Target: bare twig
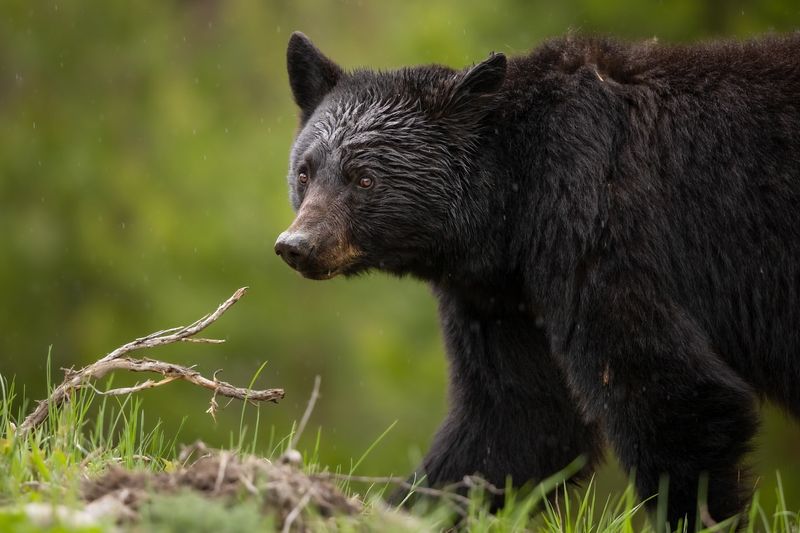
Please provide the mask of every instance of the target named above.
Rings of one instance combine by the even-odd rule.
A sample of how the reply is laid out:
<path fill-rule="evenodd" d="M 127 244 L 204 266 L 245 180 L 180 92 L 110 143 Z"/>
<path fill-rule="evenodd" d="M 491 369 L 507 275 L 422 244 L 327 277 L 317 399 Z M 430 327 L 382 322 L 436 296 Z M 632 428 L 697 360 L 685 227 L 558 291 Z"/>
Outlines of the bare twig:
<path fill-rule="evenodd" d="M 501 495 L 505 494 L 505 490 L 497 487 L 488 481 L 481 477 L 476 475 L 466 475 L 458 485 L 471 489 L 476 488 L 484 490 L 493 495 Z"/>
<path fill-rule="evenodd" d="M 702 503 L 699 507 L 701 521 L 706 528 L 712 528 L 719 524 L 711 515 L 709 511 L 707 503 Z"/>
<path fill-rule="evenodd" d="M 149 380 L 130 387 L 100 391 L 95 389 L 100 395 L 122 395 L 163 385 L 172 381 L 183 380 L 208 389 L 219 395 L 244 401 L 261 402 L 267 401 L 274 402 L 283 398 L 284 394 L 282 389 L 255 390 L 234 386 L 224 381 L 214 378 L 210 379 L 203 376 L 197 371 L 190 367 L 148 359 L 121 358 L 103 363 L 99 362 L 81 371 L 87 378 L 94 379 L 102 376 L 111 371 L 124 370 L 135 372 L 151 372 L 163 375 L 164 379 L 157 381 Z"/>
<path fill-rule="evenodd" d="M 312 496 L 311 492 L 307 492 L 301 499 L 298 503 L 291 511 L 286 518 L 282 529 L 282 533 L 290 533 L 292 525 L 309 502 Z"/>
<path fill-rule="evenodd" d="M 458 510 L 462 511 L 470 505 L 470 499 L 454 491 L 460 487 L 468 485 L 463 482 L 453 484 L 443 489 L 438 489 L 417 485 L 410 483 L 404 478 L 400 477 L 388 476 L 381 477 L 352 475 L 329 472 L 323 472 L 314 475 L 318 478 L 378 484 L 379 483 L 396 485 L 410 491 L 429 496 L 440 498 L 444 500 L 450 500 L 464 507 Z"/>
<path fill-rule="evenodd" d="M 295 449 L 296 446 L 300 438 L 303 433 L 314 408 L 319 395 L 319 391 L 321 380 L 321 378 L 318 374 L 315 378 L 313 389 L 305 410 L 296 430 L 289 445 L 288 449 Z"/>
<path fill-rule="evenodd" d="M 245 472 L 240 472 L 238 478 L 239 480 L 249 493 L 255 496 L 259 496 L 260 492 L 253 482 L 252 478 L 244 473 Z"/>
<path fill-rule="evenodd" d="M 141 349 L 183 341 L 192 337 L 206 328 L 218 319 L 246 293 L 248 287 L 241 287 L 214 311 L 206 315 L 188 326 L 182 326 L 155 332 L 130 342 L 114 350 L 97 362 L 104 362 L 119 358 L 128 353 Z M 215 339 L 211 342 L 224 342 L 224 340 Z"/>
<path fill-rule="evenodd" d="M 270 401 L 275 402 L 284 397 L 283 389 L 254 390 L 234 386 L 226 382 L 216 379 L 216 372 L 213 379 L 208 379 L 192 368 L 150 359 L 136 359 L 125 356 L 133 351 L 179 342 L 223 343 L 222 339 L 193 338 L 218 319 L 246 293 L 247 287 L 239 289 L 215 310 L 189 325 L 161 330 L 130 342 L 112 351 L 96 362 L 77 370 L 69 369 L 65 371 L 65 380 L 44 400 L 39 402 L 36 408 L 30 413 L 19 427 L 18 434 L 22 435 L 37 427 L 45 421 L 52 407 L 57 407 L 70 400 L 73 392 L 82 388 L 90 388 L 103 395 L 125 395 L 164 385 L 177 380 L 183 380 L 213 391 L 215 396 L 220 395 L 245 401 L 258 402 Z M 133 386 L 102 391 L 97 390 L 91 382 L 117 370 L 126 370 L 136 372 L 151 372 L 161 374 L 165 378 L 158 381 L 148 380 Z M 213 417 L 216 410 L 216 401 L 212 398 L 210 411 Z"/>
<path fill-rule="evenodd" d="M 181 378 L 177 377 L 165 377 L 163 380 L 155 381 L 149 379 L 143 382 L 130 387 L 117 388 L 104 391 L 99 390 L 92 384 L 88 382 L 84 383 L 84 386 L 93 390 L 97 394 L 105 396 L 115 396 L 132 394 L 147 389 L 156 387 L 167 384 Z M 120 362 L 131 361 L 133 360 L 124 359 Z"/>
<path fill-rule="evenodd" d="M 226 472 L 231 455 L 229 452 L 223 452 L 220 456 L 218 471 L 217 476 L 215 482 L 213 493 L 215 494 L 219 494 L 221 488 L 225 477 Z"/>

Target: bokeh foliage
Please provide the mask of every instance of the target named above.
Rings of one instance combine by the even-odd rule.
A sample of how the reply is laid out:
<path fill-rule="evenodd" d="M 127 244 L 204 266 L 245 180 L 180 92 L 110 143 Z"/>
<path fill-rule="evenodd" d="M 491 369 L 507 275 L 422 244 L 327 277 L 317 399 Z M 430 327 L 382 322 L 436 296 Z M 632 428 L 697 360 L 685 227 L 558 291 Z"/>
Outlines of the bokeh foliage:
<path fill-rule="evenodd" d="M 445 409 L 445 367 L 434 302 L 424 284 L 379 275 L 320 283 L 301 279 L 272 254 L 273 239 L 292 219 L 285 188 L 286 159 L 297 119 L 285 74 L 284 55 L 289 32 L 300 28 L 344 67 L 366 65 L 381 68 L 434 61 L 460 67 L 484 58 L 491 50 L 520 54 L 549 36 L 575 30 L 674 42 L 721 36 L 747 37 L 766 31 L 790 31 L 800 27 L 800 5 L 794 0 L 581 0 L 572 2 L 480 1 L 154 1 L 49 1 L 5 0 L 0 7 L 0 305 L 0 374 L 14 376 L 32 398 L 44 395 L 46 355 L 51 344 L 54 368 L 85 364 L 135 336 L 195 319 L 244 284 L 252 292 L 211 331 L 230 340 L 225 346 L 186 345 L 152 354 L 183 363 L 197 363 L 207 372 L 224 367 L 223 378 L 246 384 L 263 360 L 270 361 L 256 385 L 286 387 L 288 397 L 281 405 L 261 407 L 261 427 L 273 425 L 280 436 L 301 414 L 316 373 L 323 377 L 322 396 L 311 422 L 323 428 L 322 463 L 349 465 L 396 419 L 398 423 L 364 463 L 365 473 L 406 472 L 425 448 Z M 216 425 L 204 414 L 206 393 L 178 384 L 144 394 L 147 414 L 175 429 L 185 416 L 184 441 L 201 437 L 216 445 L 228 443 L 229 432 L 239 424 L 239 409 L 229 408 Z M 797 429 L 780 414 L 770 410 L 757 472 L 768 477 L 780 465 L 788 497 L 800 500 L 800 454 Z M 310 447 L 315 436 L 311 430 L 303 441 Z M 612 467 L 603 476 L 619 479 Z"/>

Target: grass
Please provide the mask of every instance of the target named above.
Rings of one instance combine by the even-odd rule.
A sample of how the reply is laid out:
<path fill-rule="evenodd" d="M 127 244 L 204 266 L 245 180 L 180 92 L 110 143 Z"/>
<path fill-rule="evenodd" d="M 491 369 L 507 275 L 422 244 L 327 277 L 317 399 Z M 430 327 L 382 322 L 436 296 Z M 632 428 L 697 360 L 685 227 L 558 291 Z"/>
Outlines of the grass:
<path fill-rule="evenodd" d="M 30 504 L 42 504 L 46 507 L 81 508 L 81 480 L 103 472 L 112 464 L 143 472 L 169 472 L 179 466 L 177 462 L 180 428 L 167 433 L 160 423 L 147 430 L 140 397 L 107 398 L 87 389 L 80 390 L 71 402 L 49 416 L 44 425 L 22 438 L 14 430 L 29 406 L 16 395 L 15 384 L 0 376 L 0 532 L 101 532 L 115 530 L 109 522 L 80 526 L 64 521 L 44 526 L 29 516 Z M 621 494 L 601 495 L 592 479 L 582 488 L 571 487 L 562 481 L 581 465 L 577 463 L 524 494 L 507 488 L 507 505 L 497 513 L 488 513 L 481 488 L 472 491 L 462 524 L 471 531 L 486 532 L 534 531 L 576 533 L 656 533 L 630 484 Z M 232 503 L 209 499 L 198 494 L 181 492 L 157 498 L 142 508 L 138 522 L 123 526 L 122 531 L 176 532 L 181 531 L 211 532 L 268 531 L 275 529 L 280 518 L 265 513 L 253 499 L 241 498 Z M 359 494 L 365 508 L 355 517 L 342 517 L 315 522 L 316 526 L 339 531 L 434 531 L 447 529 L 454 520 L 453 507 L 442 502 L 416 507 L 409 515 L 388 511 L 379 501 L 388 484 L 375 483 L 367 486 L 343 481 L 338 485 L 347 495 Z M 800 514 L 785 501 L 780 475 L 774 488 L 778 503 L 774 509 L 764 509 L 757 491 L 748 510 L 747 532 L 787 533 L 800 531 Z M 270 442 L 258 442 L 258 415 L 251 436 L 245 423 L 244 406 L 237 435 L 231 435 L 230 449 L 243 455 L 267 448 L 272 458 L 280 457 L 292 439 L 292 434 L 279 439 L 270 431 Z M 321 437 L 318 432 L 314 449 L 305 455 L 303 467 L 308 474 L 327 470 L 317 460 Z M 356 460 L 346 470 L 352 475 L 369 452 L 391 430 L 391 426 Z M 735 530 L 735 525 L 725 523 L 704 532 Z M 553 491 L 555 495 L 548 499 L 543 494 Z M 188 441 L 195 440 L 190 436 L 181 436 Z M 12 413 L 12 405 L 21 406 Z"/>

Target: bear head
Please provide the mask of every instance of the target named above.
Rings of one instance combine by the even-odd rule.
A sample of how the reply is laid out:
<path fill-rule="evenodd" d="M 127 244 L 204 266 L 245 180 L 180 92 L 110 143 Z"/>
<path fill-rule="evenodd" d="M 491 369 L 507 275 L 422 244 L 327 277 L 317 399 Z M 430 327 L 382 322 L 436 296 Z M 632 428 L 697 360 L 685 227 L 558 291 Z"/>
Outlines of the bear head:
<path fill-rule="evenodd" d="M 319 51 L 304 34 L 294 33 L 288 43 L 287 60 L 289 79 L 294 99 L 300 110 L 300 125 L 291 151 L 288 178 L 290 200 L 297 215 L 290 227 L 279 236 L 274 249 L 291 267 L 310 279 L 328 279 L 339 274 L 350 275 L 374 268 L 400 275 L 409 273 L 425 277 L 435 275 L 437 259 L 463 229 L 472 195 L 476 194 L 470 184 L 479 147 L 482 120 L 492 109 L 493 97 L 504 82 L 507 61 L 503 54 L 492 54 L 486 61 L 462 71 L 434 65 L 379 72 L 365 70 L 345 71 Z"/>

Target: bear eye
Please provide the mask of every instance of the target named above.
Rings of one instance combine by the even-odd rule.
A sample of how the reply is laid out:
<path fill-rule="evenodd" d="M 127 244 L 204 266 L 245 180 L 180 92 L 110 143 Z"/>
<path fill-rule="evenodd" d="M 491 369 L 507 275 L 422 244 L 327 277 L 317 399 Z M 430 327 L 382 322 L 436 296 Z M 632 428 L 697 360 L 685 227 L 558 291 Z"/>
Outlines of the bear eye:
<path fill-rule="evenodd" d="M 297 177 L 298 182 L 303 185 L 306 185 L 308 182 L 308 175 L 306 171 L 300 171 Z"/>
<path fill-rule="evenodd" d="M 368 189 L 372 187 L 374 183 L 373 179 L 369 177 L 361 177 L 358 183 L 359 187 L 364 189 Z"/>

